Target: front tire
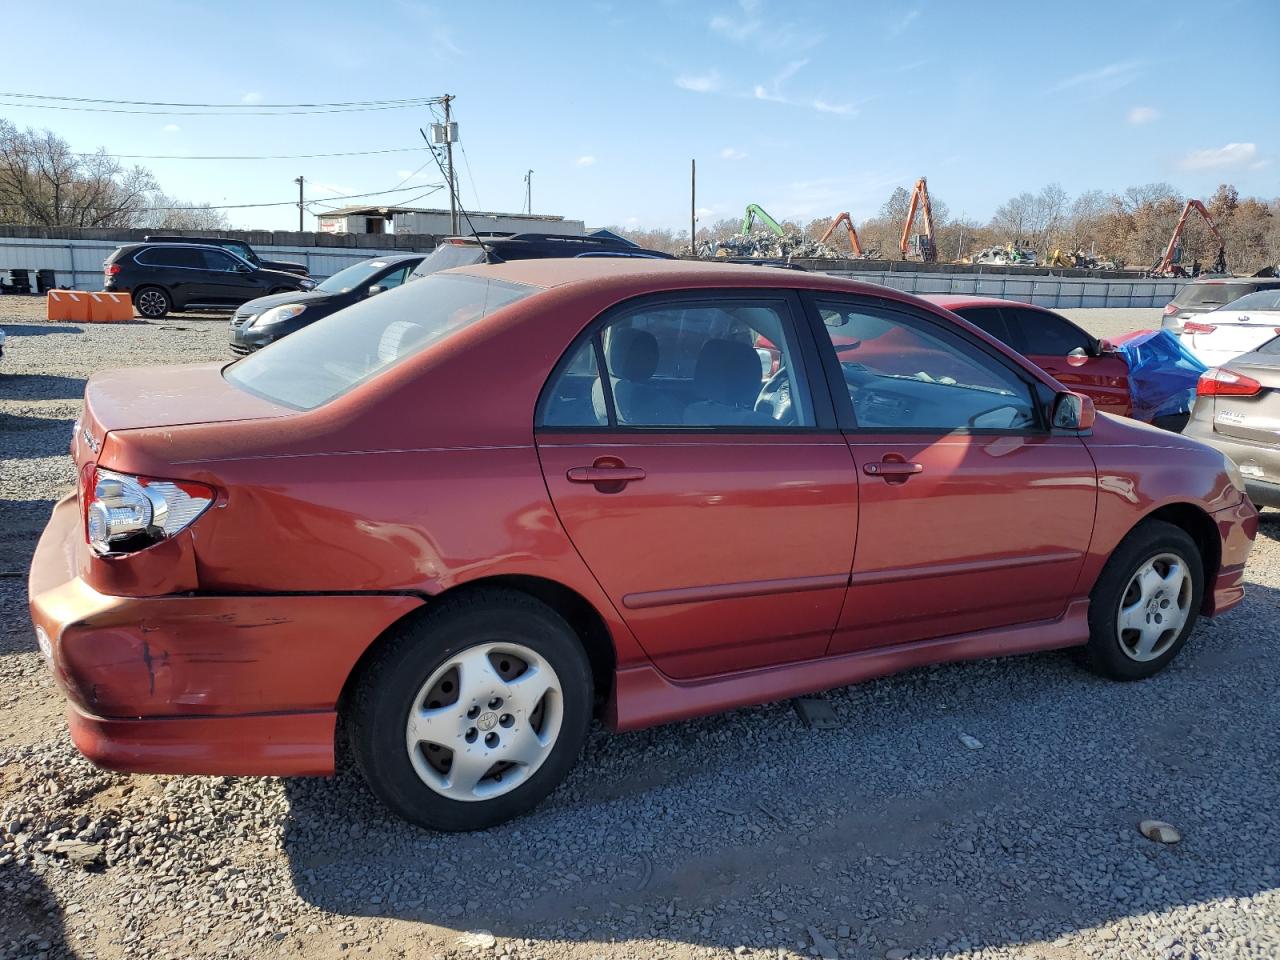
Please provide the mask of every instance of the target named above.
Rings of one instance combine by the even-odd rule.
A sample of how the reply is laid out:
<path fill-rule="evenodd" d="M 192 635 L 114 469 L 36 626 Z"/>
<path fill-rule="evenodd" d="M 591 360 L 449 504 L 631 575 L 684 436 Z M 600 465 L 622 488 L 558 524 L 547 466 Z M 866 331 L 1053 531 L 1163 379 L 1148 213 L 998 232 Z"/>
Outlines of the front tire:
<path fill-rule="evenodd" d="M 1085 652 L 1087 665 L 1102 676 L 1125 681 L 1144 679 L 1162 671 L 1184 646 L 1196 624 L 1202 599 L 1204 579 L 1203 561 L 1196 543 L 1183 529 L 1162 521 L 1148 519 L 1133 530 L 1117 547 L 1103 569 L 1092 592 L 1089 612 L 1090 638 Z"/>
<path fill-rule="evenodd" d="M 426 828 L 449 831 L 482 829 L 507 821 L 532 809 L 562 781 L 579 754 L 591 720 L 593 686 L 589 663 L 576 634 L 556 612 L 529 596 L 510 590 L 484 590 L 441 601 L 424 615 L 397 628 L 384 642 L 356 683 L 347 713 L 349 739 L 356 764 L 373 793 L 404 819 Z"/>
<path fill-rule="evenodd" d="M 140 315 L 147 319 L 160 319 L 169 313 L 172 308 L 172 299 L 163 289 L 152 286 L 147 286 L 134 291 L 133 300 L 135 308 Z"/>

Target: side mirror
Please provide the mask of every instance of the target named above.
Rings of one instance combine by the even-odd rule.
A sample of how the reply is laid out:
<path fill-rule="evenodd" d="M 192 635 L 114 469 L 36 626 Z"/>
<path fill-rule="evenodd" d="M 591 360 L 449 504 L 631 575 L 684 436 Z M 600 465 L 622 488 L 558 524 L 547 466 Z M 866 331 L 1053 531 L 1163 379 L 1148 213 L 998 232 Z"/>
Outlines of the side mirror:
<path fill-rule="evenodd" d="M 1056 395 L 1053 409 L 1052 428 L 1075 431 L 1084 431 L 1093 428 L 1096 418 L 1096 411 L 1092 400 L 1086 395 L 1073 392 L 1064 392 Z"/>
<path fill-rule="evenodd" d="M 384 292 L 386 288 L 381 285 L 371 285 L 367 291 L 367 296 L 372 296 Z"/>
<path fill-rule="evenodd" d="M 246 264 L 240 263 L 236 263 L 233 268 L 235 272 L 242 274 L 248 274 L 252 272 L 252 268 Z"/>
<path fill-rule="evenodd" d="M 1118 352 L 1116 345 L 1109 340 L 1105 339 L 1097 340 L 1097 351 L 1098 355 L 1113 354 Z"/>

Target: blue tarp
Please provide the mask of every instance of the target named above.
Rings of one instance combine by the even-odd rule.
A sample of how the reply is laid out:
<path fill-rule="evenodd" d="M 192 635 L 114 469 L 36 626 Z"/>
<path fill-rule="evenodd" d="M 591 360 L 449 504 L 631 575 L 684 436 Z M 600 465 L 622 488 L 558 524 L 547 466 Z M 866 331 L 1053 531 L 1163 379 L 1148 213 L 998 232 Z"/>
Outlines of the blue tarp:
<path fill-rule="evenodd" d="M 1155 417 L 1188 413 L 1194 401 L 1197 381 L 1207 367 L 1185 348 L 1176 336 L 1166 330 L 1143 331 L 1114 345 L 1128 363 L 1130 389 L 1134 418 L 1149 422 Z"/>

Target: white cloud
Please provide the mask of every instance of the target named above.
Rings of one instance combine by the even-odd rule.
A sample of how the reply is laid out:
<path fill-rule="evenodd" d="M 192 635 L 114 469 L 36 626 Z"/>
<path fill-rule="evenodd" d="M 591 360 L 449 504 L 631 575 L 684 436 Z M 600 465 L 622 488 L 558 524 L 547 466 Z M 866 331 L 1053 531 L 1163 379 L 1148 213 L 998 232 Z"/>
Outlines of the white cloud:
<path fill-rule="evenodd" d="M 725 160 L 729 160 L 733 161 L 745 159 L 747 155 L 745 151 L 730 146 L 724 148 L 720 153 L 720 157 Z"/>
<path fill-rule="evenodd" d="M 825 101 L 820 98 L 815 98 L 811 104 L 812 108 L 820 112 L 844 115 L 854 115 L 857 111 L 853 104 L 847 103 L 842 103 L 838 104 Z"/>
<path fill-rule="evenodd" d="M 906 31 L 921 15 L 921 11 L 917 8 L 913 8 L 896 20 L 889 28 L 890 35 L 896 36 Z"/>
<path fill-rule="evenodd" d="M 1185 170 L 1202 170 L 1237 167 L 1247 167 L 1257 169 L 1266 165 L 1266 160 L 1259 160 L 1257 146 L 1253 143 L 1229 143 L 1221 147 L 1201 149 L 1190 152 L 1181 159 L 1180 166 Z"/>
<path fill-rule="evenodd" d="M 1159 118 L 1160 114 L 1155 108 L 1144 106 L 1135 106 L 1127 113 L 1127 119 L 1130 124 L 1137 125 L 1143 125 L 1154 121 Z"/>
<path fill-rule="evenodd" d="M 1142 61 L 1120 61 L 1062 79 L 1047 89 L 1049 93 L 1054 93 L 1072 89 L 1081 89 L 1097 94 L 1113 92 L 1133 82 L 1140 75 L 1143 65 Z"/>
<path fill-rule="evenodd" d="M 584 155 L 577 158 L 576 165 L 580 167 L 588 167 L 594 165 L 596 162 L 596 157 L 591 155 Z"/>
<path fill-rule="evenodd" d="M 690 91 L 700 93 L 712 93 L 720 90 L 723 83 L 717 70 L 710 70 L 704 73 L 694 74 L 682 74 L 675 79 L 676 87 Z"/>
<path fill-rule="evenodd" d="M 162 131 L 167 134 L 174 134 L 180 132 L 182 128 L 178 125 L 173 123 L 169 123 L 162 126 Z"/>
<path fill-rule="evenodd" d="M 241 98 L 241 103 L 246 104 L 256 104 L 261 102 L 263 98 L 262 94 L 259 92 L 246 92 Z"/>
<path fill-rule="evenodd" d="M 708 22 L 709 30 L 721 37 L 738 45 L 750 45 L 765 53 L 772 55 L 801 52 L 821 44 L 825 38 L 824 33 L 808 25 L 768 18 L 764 14 L 764 4 L 759 0 L 739 0 L 739 10 L 731 14 L 720 14 L 712 17 Z"/>

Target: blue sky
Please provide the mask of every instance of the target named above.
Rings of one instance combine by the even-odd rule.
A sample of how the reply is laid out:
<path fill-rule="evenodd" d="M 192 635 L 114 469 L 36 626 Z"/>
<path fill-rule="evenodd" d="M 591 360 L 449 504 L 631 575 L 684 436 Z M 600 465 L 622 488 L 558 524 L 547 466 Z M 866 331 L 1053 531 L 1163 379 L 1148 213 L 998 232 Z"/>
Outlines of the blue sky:
<path fill-rule="evenodd" d="M 599 224 L 687 227 L 689 158 L 698 158 L 701 220 L 740 215 L 754 201 L 779 217 L 806 219 L 849 209 L 857 220 L 873 215 L 892 189 L 927 174 L 931 190 L 956 213 L 984 220 L 1008 196 L 1058 181 L 1072 194 L 1166 179 L 1189 195 L 1206 195 L 1225 179 L 1247 194 L 1280 197 L 1279 6 L 1276 2 L 948 3 L 689 2 L 425 3 L 408 0 L 368 3 L 137 2 L 110 7 L 68 0 L 57 9 L 57 37 L 6 45 L 4 91 L 131 100 L 269 103 L 348 101 L 453 94 L 466 155 L 457 154 L 464 204 L 490 210 L 520 210 L 525 170 L 534 169 L 534 212 L 557 213 Z M 293 154 L 415 146 L 429 117 L 422 109 L 278 117 L 118 115 L 0 105 L 0 115 L 19 125 L 52 128 L 79 149 L 138 154 Z M 252 162 L 146 161 L 170 195 L 219 204 L 289 201 L 300 173 L 315 198 L 437 183 L 441 178 L 425 152 L 366 157 Z M 234 226 L 288 229 L 296 224 L 296 208 L 230 211 Z M 410 201 L 423 191 L 411 190 L 375 202 Z M 415 205 L 447 206 L 439 192 Z"/>

